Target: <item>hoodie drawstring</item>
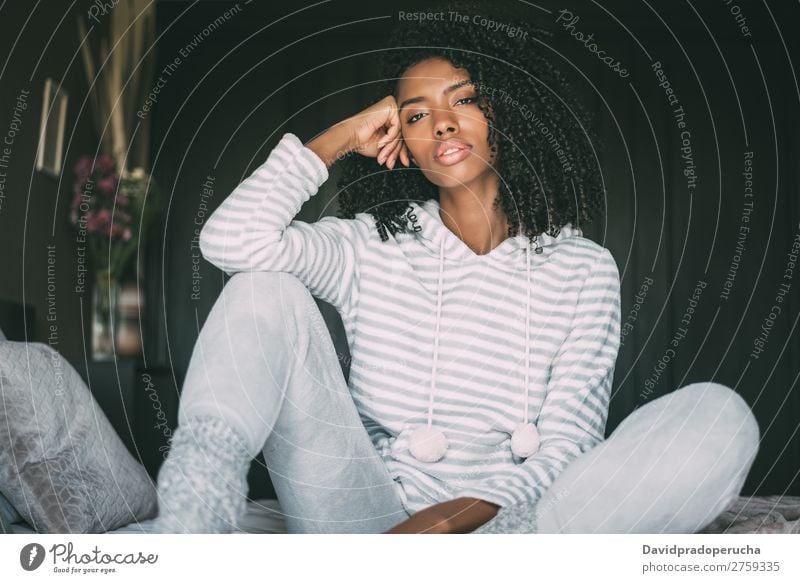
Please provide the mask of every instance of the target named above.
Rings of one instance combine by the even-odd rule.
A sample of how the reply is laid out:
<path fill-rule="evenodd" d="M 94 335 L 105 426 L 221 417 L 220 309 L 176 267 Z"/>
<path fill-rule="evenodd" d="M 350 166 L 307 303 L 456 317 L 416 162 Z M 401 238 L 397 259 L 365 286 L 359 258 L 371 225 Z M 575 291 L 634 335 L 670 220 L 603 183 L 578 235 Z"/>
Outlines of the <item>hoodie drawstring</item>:
<path fill-rule="evenodd" d="M 443 274 L 445 241 L 442 237 L 439 256 L 439 271 L 433 360 L 427 424 L 413 431 L 409 438 L 409 451 L 416 459 L 426 462 L 436 462 L 443 457 L 448 447 L 448 442 L 443 432 L 432 427 L 434 395 L 436 384 L 443 284 Z M 530 245 L 526 246 L 527 284 L 525 355 L 524 408 L 522 423 L 518 424 L 512 435 L 511 443 L 512 453 L 522 458 L 529 457 L 539 450 L 540 440 L 536 425 L 528 422 L 530 350 L 531 267 Z M 537 242 L 537 253 L 542 252 Z"/>
<path fill-rule="evenodd" d="M 444 237 L 440 246 L 438 292 L 436 315 L 436 329 L 434 341 L 434 349 L 427 425 L 412 432 L 409 437 L 409 451 L 416 459 L 426 462 L 436 462 L 444 456 L 448 446 L 448 441 L 441 431 L 432 427 L 434 395 L 435 391 L 438 359 L 438 346 L 440 325 L 443 281 L 444 247 Z"/>
<path fill-rule="evenodd" d="M 514 430 L 511 441 L 512 453 L 522 458 L 529 457 L 539 450 L 540 442 L 539 432 L 536 425 L 528 422 L 530 351 L 530 322 L 531 300 L 531 271 L 530 246 L 526 245 L 527 276 L 526 329 L 525 347 L 526 351 L 525 358 L 524 407 L 523 421 Z M 537 244 L 537 254 L 542 250 Z"/>

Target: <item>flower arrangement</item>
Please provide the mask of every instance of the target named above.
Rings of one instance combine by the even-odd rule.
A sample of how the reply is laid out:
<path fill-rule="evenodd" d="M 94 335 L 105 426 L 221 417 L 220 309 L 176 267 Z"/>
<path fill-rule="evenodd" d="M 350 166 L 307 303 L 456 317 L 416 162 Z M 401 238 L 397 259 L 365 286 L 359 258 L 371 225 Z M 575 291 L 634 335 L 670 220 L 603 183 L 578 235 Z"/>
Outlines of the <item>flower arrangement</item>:
<path fill-rule="evenodd" d="M 160 198 L 155 181 L 140 168 L 121 177 L 117 172 L 114 158 L 108 154 L 101 154 L 94 158 L 88 155 L 82 156 L 74 166 L 75 177 L 70 217 L 71 225 L 85 228 L 90 257 L 98 272 L 105 272 L 116 280 L 124 276 L 130 259 L 146 229 L 160 207 Z"/>
<path fill-rule="evenodd" d="M 74 166 L 75 179 L 69 220 L 74 227 L 85 232 L 88 256 L 95 272 L 95 282 L 92 299 L 93 325 L 93 351 L 95 359 L 111 358 L 114 354 L 114 331 L 118 316 L 117 311 L 120 281 L 127 275 L 129 265 L 140 240 L 144 238 L 148 227 L 161 208 L 160 192 L 153 178 L 140 168 L 119 175 L 114 157 L 105 153 L 95 157 L 83 155 Z"/>

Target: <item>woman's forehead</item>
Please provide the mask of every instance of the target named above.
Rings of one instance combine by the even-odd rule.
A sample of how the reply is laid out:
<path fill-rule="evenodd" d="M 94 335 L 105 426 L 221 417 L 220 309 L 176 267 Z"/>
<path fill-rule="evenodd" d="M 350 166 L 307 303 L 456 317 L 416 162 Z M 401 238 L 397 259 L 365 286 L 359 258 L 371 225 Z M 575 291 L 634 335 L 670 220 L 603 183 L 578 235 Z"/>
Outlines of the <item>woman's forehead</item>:
<path fill-rule="evenodd" d="M 398 92 L 410 92 L 425 87 L 452 84 L 470 78 L 467 70 L 463 68 L 457 68 L 449 61 L 441 57 L 432 57 L 413 65 L 404 72 L 398 84 Z"/>

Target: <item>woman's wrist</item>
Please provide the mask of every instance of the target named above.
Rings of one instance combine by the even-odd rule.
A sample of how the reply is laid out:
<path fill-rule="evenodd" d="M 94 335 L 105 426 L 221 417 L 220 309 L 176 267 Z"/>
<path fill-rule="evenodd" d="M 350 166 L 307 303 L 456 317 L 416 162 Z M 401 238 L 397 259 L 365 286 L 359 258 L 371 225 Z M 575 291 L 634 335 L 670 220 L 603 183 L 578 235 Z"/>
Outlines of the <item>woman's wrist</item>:
<path fill-rule="evenodd" d="M 416 513 L 405 521 L 389 530 L 385 534 L 401 534 L 418 533 L 441 534 L 455 534 L 472 532 L 496 516 L 500 509 L 499 505 L 480 499 L 468 497 L 462 497 L 430 506 Z"/>
<path fill-rule="evenodd" d="M 445 503 L 445 515 L 447 519 L 447 531 L 454 534 L 471 532 L 478 528 L 496 516 L 500 509 L 499 505 L 480 499 L 468 497 L 461 497 Z"/>
<path fill-rule="evenodd" d="M 305 146 L 314 152 L 325 164 L 329 168 L 338 160 L 342 159 L 353 149 L 352 138 L 352 133 L 349 128 L 346 120 L 331 127 L 324 132 L 305 144 Z"/>

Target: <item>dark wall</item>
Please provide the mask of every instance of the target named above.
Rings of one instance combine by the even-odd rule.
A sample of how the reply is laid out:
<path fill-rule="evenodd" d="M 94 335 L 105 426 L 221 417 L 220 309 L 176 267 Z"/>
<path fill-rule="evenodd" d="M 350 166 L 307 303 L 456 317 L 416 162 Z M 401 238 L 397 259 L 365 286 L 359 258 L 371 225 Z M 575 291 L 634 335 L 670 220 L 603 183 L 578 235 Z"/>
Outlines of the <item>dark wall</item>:
<path fill-rule="evenodd" d="M 26 3 L 14 2 L 3 5 L 0 29 L 0 154 L 8 147 L 7 168 L 0 164 L 0 226 L 0 299 L 30 306 L 34 311 L 34 326 L 26 332 L 28 339 L 49 343 L 78 368 L 84 361 L 84 346 L 81 319 L 82 309 L 87 323 L 91 302 L 91 273 L 87 276 L 84 291 L 75 293 L 78 282 L 75 232 L 67 221 L 72 195 L 72 166 L 82 154 L 94 154 L 97 145 L 88 111 L 81 111 L 86 93 L 86 81 L 79 55 L 74 55 L 79 43 L 75 17 L 80 11 L 77 6 L 68 13 Z M 35 165 L 41 118 L 44 84 L 47 77 L 53 78 L 69 94 L 64 141 L 65 170 L 59 178 L 36 171 Z M 55 278 L 48 289 L 48 267 Z M 54 251 L 48 256 L 48 245 Z"/>

